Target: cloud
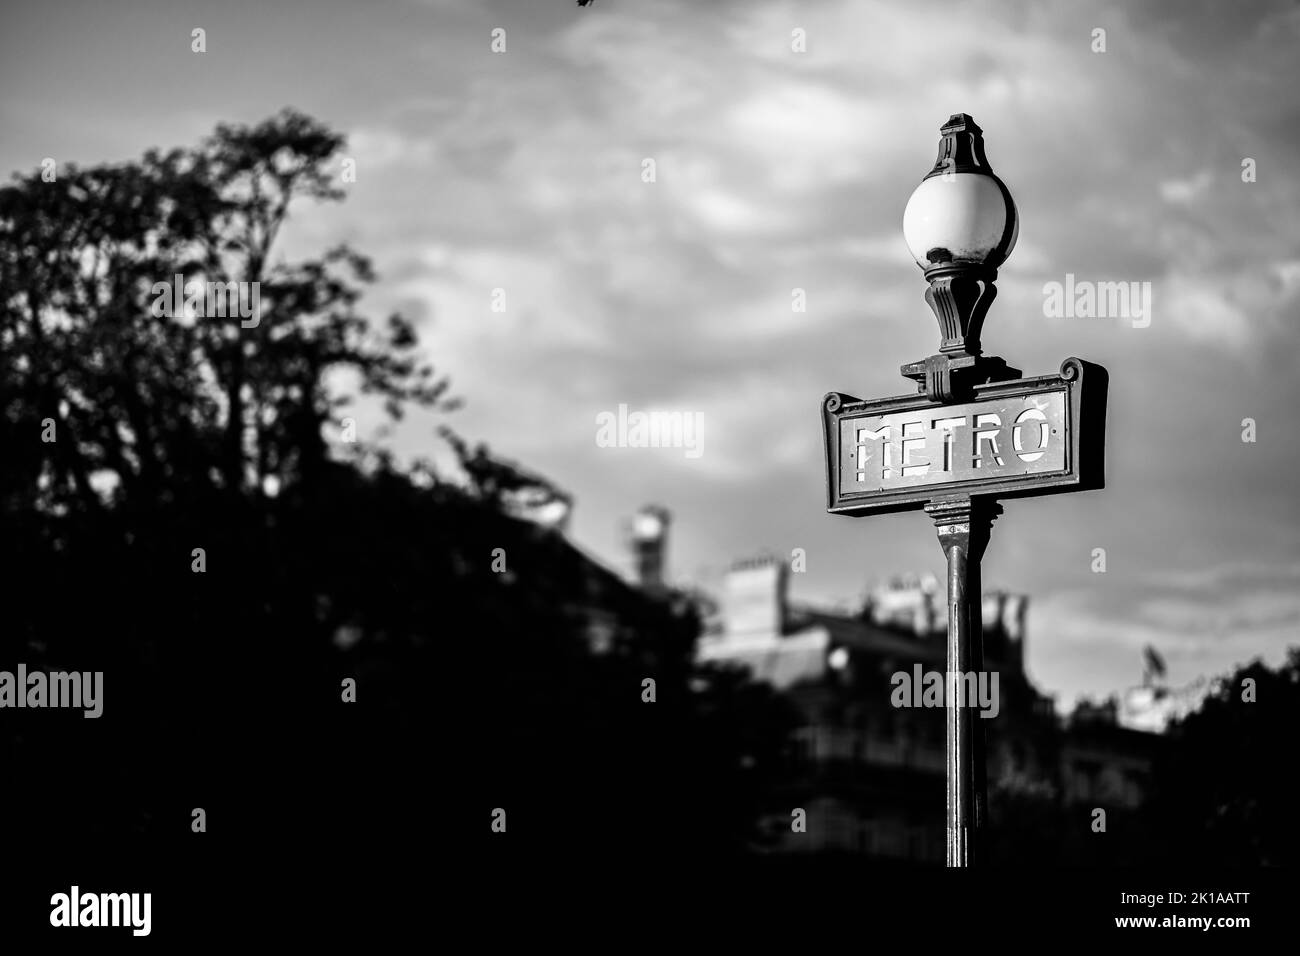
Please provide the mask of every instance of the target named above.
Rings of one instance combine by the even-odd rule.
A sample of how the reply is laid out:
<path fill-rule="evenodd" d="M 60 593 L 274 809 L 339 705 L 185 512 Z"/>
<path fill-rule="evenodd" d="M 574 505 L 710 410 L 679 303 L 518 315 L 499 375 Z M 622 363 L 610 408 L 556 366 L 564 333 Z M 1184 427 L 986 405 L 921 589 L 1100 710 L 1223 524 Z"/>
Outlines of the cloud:
<path fill-rule="evenodd" d="M 422 137 L 384 127 L 363 127 L 350 131 L 344 152 L 358 161 L 359 176 L 374 170 L 404 165 L 409 166 L 431 162 L 438 155 L 438 142 L 432 137 Z"/>
<path fill-rule="evenodd" d="M 1192 177 L 1181 179 L 1170 179 L 1160 182 L 1159 187 L 1160 195 L 1166 202 L 1180 204 L 1189 203 L 1205 193 L 1213 181 L 1213 174 L 1208 170 L 1201 170 Z"/>
<path fill-rule="evenodd" d="M 1098 576 L 1095 587 L 1048 594 L 1031 604 L 1030 656 L 1036 673 L 1046 686 L 1071 697 L 1107 695 L 1135 684 L 1140 674 L 1142 648 L 1151 644 L 1167 659 L 1170 684 L 1183 685 L 1201 678 L 1218 677 L 1257 657 L 1276 667 L 1285 657 L 1287 646 L 1300 643 L 1300 562 L 1273 563 L 1242 560 L 1176 570 L 1159 570 L 1116 582 L 1112 575 Z"/>
<path fill-rule="evenodd" d="M 1110 368 L 1109 488 L 1083 501 L 1013 502 L 995 534 L 1004 583 L 1036 596 L 1032 663 L 1051 689 L 1120 687 L 1134 676 L 1142 643 L 1154 643 L 1188 674 L 1282 646 L 1294 630 L 1293 579 L 1275 580 L 1258 564 L 1265 545 L 1284 567 L 1300 562 L 1300 546 L 1286 530 L 1300 455 L 1290 417 L 1300 401 L 1293 351 L 1300 279 L 1300 126 L 1293 121 L 1295 6 L 1162 3 L 1122 6 L 1064 0 L 1033 4 L 760 0 L 646 3 L 427 2 L 332 10 L 319 32 L 367 70 L 344 70 L 289 22 L 268 21 L 251 40 L 275 55 L 240 57 L 238 73 L 194 70 L 182 43 L 167 85 L 145 70 L 127 92 L 102 81 L 120 62 L 151 63 L 157 33 L 130 30 L 98 8 L 49 29 L 36 20 L 9 34 L 6 66 L 41 56 L 53 113 L 5 88 L 11 165 L 30 167 L 30 153 L 112 159 L 188 138 L 217 119 L 254 120 L 296 102 L 348 135 L 359 178 L 339 207 L 294 210 L 292 251 L 306 255 L 346 238 L 373 257 L 382 282 L 364 300 L 376 316 L 396 306 L 418 314 L 431 357 L 467 402 L 456 428 L 576 490 L 578 537 L 613 565 L 621 545 L 613 529 L 646 493 L 699 522 L 675 525 L 679 564 L 725 566 L 749 547 L 792 539 L 824 559 L 799 584 L 809 598 L 857 594 L 865 564 L 887 573 L 940 556 L 916 515 L 857 522 L 824 515 L 818 399 L 830 388 L 868 397 L 912 392 L 896 369 L 936 348 L 938 334 L 899 229 L 906 199 L 934 161 L 939 127 L 952 112 L 969 111 L 984 128 L 991 161 L 1018 201 L 1022 230 L 985 328 L 985 348 L 1030 373 L 1053 370 L 1074 353 Z M 1153 282 L 1153 326 L 1043 320 L 1041 287 L 1070 271 L 1080 279 Z M 624 402 L 639 409 L 695 409 L 706 416 L 704 457 L 595 447 L 594 414 Z M 1118 566 L 1149 567 L 1152 577 L 1074 579 L 1068 551 L 1083 533 L 1103 541 Z M 431 423 L 415 415 L 396 431 L 400 454 L 429 454 Z M 1241 446 L 1238 424 L 1247 414 L 1260 420 L 1260 444 Z M 1188 552 L 1216 557 L 1191 573 L 1167 568 Z M 508 29 L 509 53 L 489 52 L 490 29 Z M 1091 52 L 1091 29 L 1108 27 L 1109 52 Z M 1258 160 L 1258 182 L 1239 180 L 1243 156 Z M 806 290 L 807 312 L 791 310 L 791 289 Z M 657 161 L 658 181 L 642 182 L 643 159 Z M 507 311 L 490 310 L 494 288 L 506 290 Z M 807 53 L 791 50 L 792 30 L 805 31 Z M 1008 539 L 1021 508 L 1034 518 Z"/>

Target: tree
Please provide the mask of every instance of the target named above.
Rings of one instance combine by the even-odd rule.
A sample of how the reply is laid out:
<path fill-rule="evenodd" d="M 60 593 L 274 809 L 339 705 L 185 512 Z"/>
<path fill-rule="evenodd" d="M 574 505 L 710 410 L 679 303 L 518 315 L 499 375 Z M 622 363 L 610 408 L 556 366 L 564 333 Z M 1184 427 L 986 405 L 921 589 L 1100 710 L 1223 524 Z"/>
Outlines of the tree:
<path fill-rule="evenodd" d="M 1165 860 L 1192 865 L 1293 866 L 1300 862 L 1300 829 L 1293 812 L 1292 760 L 1295 715 L 1300 706 L 1300 647 L 1292 647 L 1284 664 L 1275 670 L 1256 660 L 1218 681 L 1199 709 L 1169 727 L 1172 748 L 1157 768 L 1158 797 L 1150 815 L 1163 840 Z"/>
<path fill-rule="evenodd" d="M 454 820 L 466 828 L 506 792 L 541 816 L 567 812 L 546 782 L 564 779 L 570 792 L 602 793 L 616 831 L 585 829 L 586 846 L 741 844 L 747 832 L 739 751 L 759 760 L 781 741 L 770 699 L 732 677 L 692 691 L 697 620 L 689 601 L 646 597 L 597 566 L 554 531 L 516 516 L 531 507 L 571 502 L 555 484 L 445 430 L 466 480 L 440 475 L 423 460 L 401 469 L 382 445 L 330 443 L 351 395 L 333 384 L 345 370 L 395 418 L 410 409 L 453 410 L 447 383 L 423 360 L 414 327 L 399 315 L 374 324 L 356 308 L 373 276 L 368 260 L 345 246 L 296 264 L 275 259 L 276 241 L 297 198 L 321 203 L 341 198 L 330 168 L 343 139 L 303 114 L 288 111 L 252 127 L 221 126 L 197 148 L 147 153 L 138 163 L 64 168 L 54 183 L 31 174 L 0 190 L 0 436 L 8 458 L 0 474 L 0 548 L 6 591 L 0 658 L 38 668 L 104 672 L 107 717 L 102 724 L 5 714 L 0 765 L 33 788 L 4 788 L 5 815 L 38 843 L 86 836 L 188 840 L 191 809 L 201 805 L 229 848 L 377 847 L 383 852 L 448 844 L 447 829 L 410 834 L 421 819 Z M 173 277 L 259 291 L 257 315 L 214 314 L 206 295 L 179 311 L 156 307 Z M 608 654 L 592 650 L 593 621 L 616 637 Z M 639 688 L 647 675 L 659 680 L 659 702 L 643 704 Z M 357 680 L 357 704 L 342 701 L 342 679 Z"/>
<path fill-rule="evenodd" d="M 95 513 L 111 500 L 139 513 L 138 503 L 163 498 L 206 503 L 224 491 L 228 501 L 309 479 L 329 458 L 322 429 L 337 422 L 345 397 L 328 390 L 329 372 L 350 368 L 395 417 L 408 405 L 448 408 L 447 384 L 419 359 L 410 321 L 394 314 L 378 334 L 355 307 L 364 285 L 374 280 L 369 261 L 344 245 L 301 263 L 272 262 L 275 245 L 294 199 L 329 201 L 342 198 L 330 165 L 343 139 L 302 114 L 288 110 L 253 127 L 223 125 L 197 150 L 150 151 L 140 162 L 85 168 L 69 165 L 53 183 L 33 174 L 0 191 L 0 421 L 5 443 L 17 450 L 0 487 L 5 508 L 22 511 L 33 501 L 44 513 Z M 250 328 L 238 315 L 157 317 L 155 286 L 180 274 L 184 283 L 235 282 L 259 286 L 260 316 Z M 60 440 L 46 444 L 30 440 L 46 419 L 54 419 Z"/>

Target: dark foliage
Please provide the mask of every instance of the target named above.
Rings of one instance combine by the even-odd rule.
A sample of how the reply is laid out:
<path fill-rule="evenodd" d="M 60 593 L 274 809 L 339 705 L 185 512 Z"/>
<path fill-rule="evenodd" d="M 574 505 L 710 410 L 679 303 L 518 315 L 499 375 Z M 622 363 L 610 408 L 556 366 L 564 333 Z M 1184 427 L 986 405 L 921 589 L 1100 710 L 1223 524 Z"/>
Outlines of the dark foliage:
<path fill-rule="evenodd" d="M 247 857 L 431 853 L 460 844 L 484 851 L 493 806 L 507 808 L 512 847 L 578 850 L 679 847 L 697 839 L 733 851 L 750 836 L 755 776 L 779 746 L 783 719 L 768 695 L 723 673 L 695 674 L 689 660 L 698 625 L 689 602 L 646 597 L 589 563 L 557 533 L 512 516 L 511 504 L 569 500 L 563 490 L 447 433 L 467 481 L 450 481 L 422 463 L 402 470 L 384 449 L 346 440 L 348 394 L 330 387 L 342 371 L 394 417 L 412 408 L 451 411 L 446 382 L 423 362 L 414 327 L 400 315 L 375 324 L 355 309 L 371 265 L 346 246 L 301 263 L 273 260 L 274 243 L 295 201 L 340 199 L 331 165 L 343 140 L 311 119 L 291 110 L 253 127 L 222 127 L 198 148 L 149 153 L 137 163 L 64 169 L 53 183 L 28 175 L 0 192 L 0 441 L 8 454 L 0 476 L 0 540 L 6 595 L 0 666 L 104 672 L 104 715 L 7 709 L 0 730 L 5 815 L 32 844 L 192 847 L 191 809 L 207 810 L 209 846 Z M 261 282 L 261 322 L 245 328 L 238 317 L 158 317 L 151 308 L 154 284 L 180 273 L 187 280 Z M 612 629 L 609 649 L 593 652 L 593 615 Z M 357 679 L 357 704 L 341 702 L 341 681 Z M 657 680 L 657 703 L 641 702 L 643 678 Z M 493 550 L 504 550 L 508 571 L 493 569 Z"/>
<path fill-rule="evenodd" d="M 1293 812 L 1295 733 L 1295 715 L 1300 709 L 1300 647 L 1292 647 L 1284 664 L 1274 671 L 1258 660 L 1219 681 L 1200 709 L 1170 728 L 1172 746 L 1156 771 L 1160 792 L 1150 815 L 1164 842 L 1165 858 L 1173 863 L 1293 867 L 1300 864 L 1300 827 Z M 1254 683 L 1249 694 L 1247 680 Z"/>

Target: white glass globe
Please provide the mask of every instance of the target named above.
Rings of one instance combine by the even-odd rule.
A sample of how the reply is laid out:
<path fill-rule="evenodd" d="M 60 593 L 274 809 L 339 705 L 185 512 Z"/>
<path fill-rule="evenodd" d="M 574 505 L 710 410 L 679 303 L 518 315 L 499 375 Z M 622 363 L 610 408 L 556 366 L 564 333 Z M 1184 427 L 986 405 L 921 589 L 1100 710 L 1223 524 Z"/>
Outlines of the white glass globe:
<path fill-rule="evenodd" d="M 939 175 L 923 180 L 910 197 L 903 216 L 903 232 L 911 254 L 922 268 L 929 268 L 944 261 L 981 264 L 996 268 L 1004 261 L 1014 247 L 1018 234 L 1018 217 L 1014 202 L 998 179 L 981 173 L 958 172 L 947 175 Z M 1003 243 L 1009 216 L 1012 220 L 1010 237 Z M 937 254 L 931 260 L 930 253 L 945 249 L 948 255 Z"/>

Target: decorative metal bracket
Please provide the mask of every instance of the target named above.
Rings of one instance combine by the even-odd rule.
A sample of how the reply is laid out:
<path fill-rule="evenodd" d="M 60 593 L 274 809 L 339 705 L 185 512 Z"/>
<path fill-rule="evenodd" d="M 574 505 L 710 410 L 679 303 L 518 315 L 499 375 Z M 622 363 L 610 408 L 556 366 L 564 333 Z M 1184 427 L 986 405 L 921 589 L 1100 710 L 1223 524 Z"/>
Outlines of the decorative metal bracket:
<path fill-rule="evenodd" d="M 947 265 L 927 270 L 926 275 L 929 285 L 924 296 L 938 320 L 941 333 L 940 353 L 946 354 L 979 356 L 981 350 L 980 339 L 983 321 L 992 302 L 996 296 L 996 270 L 960 265 Z"/>
<path fill-rule="evenodd" d="M 901 375 L 918 382 L 919 390 L 933 401 L 949 402 L 968 398 L 975 386 L 1020 378 L 1020 371 L 1009 366 L 1000 357 L 982 357 L 980 339 L 983 321 L 996 294 L 996 270 L 966 263 L 944 263 L 927 270 L 925 274 L 929 282 L 925 297 L 938 322 L 941 334 L 939 353 L 900 367 Z"/>
<path fill-rule="evenodd" d="M 924 394 L 932 401 L 946 403 L 971 398 L 976 387 L 987 384 L 1021 379 L 1021 370 L 1011 367 L 1000 357 L 962 354 L 955 355 L 941 353 L 901 366 L 900 371 L 903 376 L 916 382 L 920 393 Z"/>

